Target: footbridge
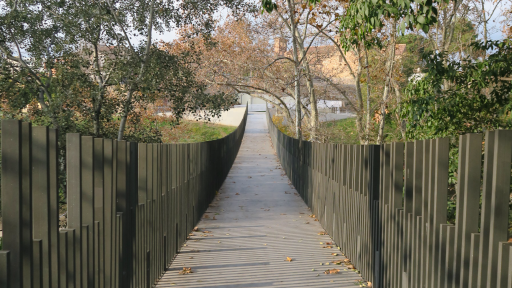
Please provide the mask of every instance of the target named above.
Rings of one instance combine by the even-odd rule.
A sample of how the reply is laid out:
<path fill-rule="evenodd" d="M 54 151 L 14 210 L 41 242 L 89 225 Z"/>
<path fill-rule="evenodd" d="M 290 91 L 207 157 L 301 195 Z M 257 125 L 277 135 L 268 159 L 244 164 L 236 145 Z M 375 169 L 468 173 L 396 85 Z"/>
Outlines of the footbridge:
<path fill-rule="evenodd" d="M 66 134 L 66 161 L 60 161 L 57 131 L 16 120 L 3 120 L 2 125 L 2 191 L 3 247 L 0 251 L 0 287 L 18 288 L 27 287 L 285 287 L 512 287 L 512 243 L 508 241 L 512 131 L 489 131 L 485 133 L 460 136 L 455 223 L 447 223 L 447 208 L 450 140 L 447 138 L 380 145 L 348 145 L 315 143 L 294 139 L 284 134 L 275 127 L 268 112 L 247 111 L 238 128 L 222 139 L 201 143 L 179 144 L 146 144 Z M 59 211 L 59 190 L 63 185 L 65 180 L 67 212 Z M 63 164 L 66 168 L 65 178 L 58 174 Z M 64 217 L 67 222 L 63 227 L 58 222 Z"/>

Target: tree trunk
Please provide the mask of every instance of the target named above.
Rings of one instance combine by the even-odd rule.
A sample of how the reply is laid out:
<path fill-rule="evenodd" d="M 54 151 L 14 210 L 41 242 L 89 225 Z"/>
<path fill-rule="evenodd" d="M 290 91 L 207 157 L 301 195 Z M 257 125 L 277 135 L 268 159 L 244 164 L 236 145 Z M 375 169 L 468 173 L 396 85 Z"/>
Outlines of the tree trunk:
<path fill-rule="evenodd" d="M 131 86 L 127 94 L 127 98 L 124 109 L 123 108 L 123 113 L 120 124 L 118 134 L 118 141 L 122 141 L 125 128 L 127 119 L 130 109 L 131 100 L 133 93 Z"/>
<path fill-rule="evenodd" d="M 364 47 L 364 41 L 363 43 L 363 47 L 365 54 L 365 65 L 367 77 L 366 82 L 367 94 L 366 105 L 367 103 L 366 128 L 366 137 L 364 145 L 365 144 L 369 144 L 370 138 L 370 128 L 371 120 L 370 122 L 371 117 L 370 98 L 371 93 L 370 88 L 371 90 L 370 83 L 370 77 L 369 68 L 368 55 L 366 47 Z"/>
<path fill-rule="evenodd" d="M 295 84 L 294 91 L 296 103 L 295 107 L 296 129 L 296 135 L 297 139 L 302 140 L 301 125 L 301 110 L 300 87 L 300 71 L 298 55 L 298 47 L 296 32 L 297 29 L 294 14 L 295 9 L 293 0 L 287 0 L 289 16 L 291 25 L 292 43 L 293 48 L 294 70 L 295 77 L 294 84 Z"/>
<path fill-rule="evenodd" d="M 381 115 L 379 123 L 379 127 L 377 143 L 381 145 L 384 141 L 385 115 L 386 117 L 386 106 L 389 94 L 389 90 L 393 67 L 395 55 L 396 30 L 396 21 L 393 21 L 391 25 L 392 25 L 391 30 L 391 37 L 390 42 L 388 46 L 388 58 L 386 64 L 386 77 L 381 106 Z"/>

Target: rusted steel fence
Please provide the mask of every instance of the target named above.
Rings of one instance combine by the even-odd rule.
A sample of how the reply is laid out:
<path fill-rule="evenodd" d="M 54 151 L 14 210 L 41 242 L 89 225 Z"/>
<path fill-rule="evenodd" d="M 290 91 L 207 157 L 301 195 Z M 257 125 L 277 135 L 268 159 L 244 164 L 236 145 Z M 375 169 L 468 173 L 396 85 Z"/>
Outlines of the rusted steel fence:
<path fill-rule="evenodd" d="M 2 189 L 3 249 L 0 253 L 0 287 L 18 288 L 91 287 L 151 287 L 165 271 L 221 186 L 238 152 L 244 134 L 247 112 L 237 130 L 221 139 L 207 142 L 184 144 L 145 144 L 70 134 L 66 135 L 67 204 L 68 210 L 67 229 L 59 229 L 58 192 L 58 160 L 57 131 L 46 127 L 32 127 L 30 123 L 23 123 L 17 120 L 2 120 Z"/>
<path fill-rule="evenodd" d="M 299 141 L 284 134 L 278 130 L 267 112 L 267 119 L 272 142 L 283 167 L 292 183 L 326 230 L 364 278 L 377 288 L 418 287 L 436 288 L 440 287 L 512 287 L 512 243 L 508 241 L 509 211 L 512 153 L 512 130 L 486 131 L 485 136 L 485 146 L 482 154 L 483 134 L 471 134 L 460 136 L 459 151 L 456 215 L 455 225 L 447 224 L 447 200 L 449 172 L 449 142 L 447 138 L 379 145 L 357 145 L 325 144 Z"/>

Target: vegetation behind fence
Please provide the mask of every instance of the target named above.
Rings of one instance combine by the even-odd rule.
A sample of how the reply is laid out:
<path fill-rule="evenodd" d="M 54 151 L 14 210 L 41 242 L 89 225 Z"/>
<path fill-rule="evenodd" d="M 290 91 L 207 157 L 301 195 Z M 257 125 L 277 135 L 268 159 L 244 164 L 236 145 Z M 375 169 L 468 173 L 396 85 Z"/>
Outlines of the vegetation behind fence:
<path fill-rule="evenodd" d="M 151 287 L 165 271 L 212 200 L 226 177 L 238 152 L 244 134 L 247 112 L 237 130 L 223 138 L 207 142 L 179 144 L 146 144 L 83 136 L 77 133 L 67 134 L 66 159 L 68 220 L 66 229 L 59 229 L 58 192 L 58 161 L 57 130 L 46 127 L 32 127 L 30 123 L 23 123 L 17 120 L 3 120 L 2 125 L 2 181 L 3 248 L 0 252 L 0 287 L 18 288 L 25 287 Z"/>
<path fill-rule="evenodd" d="M 295 139 L 284 134 L 275 126 L 267 112 L 268 125 L 274 147 L 286 173 L 301 196 L 343 252 L 361 273 L 364 278 L 378 288 L 408 287 L 412 288 L 425 287 L 512 287 L 512 243 L 508 242 L 509 206 L 512 154 L 512 130 L 486 131 L 485 136 L 485 149 L 482 155 L 483 134 L 469 134 L 460 136 L 456 218 L 455 225 L 447 224 L 447 201 L 449 165 L 449 139 L 445 138 L 379 145 L 351 145 L 314 143 Z"/>

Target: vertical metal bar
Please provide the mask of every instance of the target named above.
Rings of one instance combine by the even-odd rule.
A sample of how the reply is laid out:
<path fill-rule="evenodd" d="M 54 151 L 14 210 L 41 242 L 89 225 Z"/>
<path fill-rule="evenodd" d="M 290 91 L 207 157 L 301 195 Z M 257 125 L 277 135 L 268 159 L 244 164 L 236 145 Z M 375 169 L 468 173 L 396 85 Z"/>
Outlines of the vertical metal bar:
<path fill-rule="evenodd" d="M 480 230 L 481 239 L 480 237 L 479 257 L 477 273 L 478 273 L 477 287 L 481 288 L 486 287 L 487 281 L 487 267 L 489 252 L 490 230 L 490 216 L 491 212 L 493 177 L 495 146 L 495 131 L 486 131 L 485 138 L 483 180 L 482 195 Z"/>
<path fill-rule="evenodd" d="M 105 275 L 104 276 L 105 266 L 105 222 L 105 197 L 104 192 L 105 188 L 104 177 L 104 169 L 105 165 L 104 160 L 104 152 L 105 146 L 104 139 L 95 137 L 93 145 L 93 152 L 94 156 L 93 165 L 94 197 L 94 220 L 95 226 L 98 225 L 95 230 L 94 237 L 96 242 L 95 247 L 95 287 L 102 288 L 104 287 Z"/>
<path fill-rule="evenodd" d="M 90 282 L 89 273 L 88 274 L 91 260 L 89 252 L 90 247 L 89 240 L 90 239 L 89 234 L 91 233 L 90 230 L 92 227 L 84 224 L 81 228 L 82 240 L 82 265 L 83 271 L 78 271 L 77 269 L 77 274 L 82 274 L 82 287 L 89 287 L 87 288 L 93 287 L 94 284 Z"/>
<path fill-rule="evenodd" d="M 512 263 L 509 262 L 509 254 L 512 246 L 512 242 L 500 242 L 499 245 L 498 252 L 497 275 L 497 287 L 506 287 L 506 286 L 508 282 L 509 275 L 508 274 L 509 267 Z"/>
<path fill-rule="evenodd" d="M 21 269 L 22 284 L 24 288 L 32 288 L 33 283 L 32 270 L 32 258 L 33 234 L 32 195 L 32 128 L 31 123 L 21 123 L 21 176 L 22 180 L 21 187 L 22 188 L 20 213 L 22 218 L 20 223 L 21 235 L 21 259 L 22 271 Z M 6 167 L 10 167 L 8 163 L 3 166 Z"/>
<path fill-rule="evenodd" d="M 443 287 L 450 287 L 453 282 L 454 273 L 453 269 L 453 265 L 455 254 L 454 256 L 455 251 L 454 246 L 454 237 L 456 232 L 455 227 L 456 226 L 450 225 L 452 226 L 448 226 L 447 230 L 446 251 L 446 260 L 445 258 L 446 266 L 446 271 L 445 282 Z"/>
<path fill-rule="evenodd" d="M 33 287 L 36 288 L 41 288 L 44 283 L 43 282 L 43 263 L 42 240 L 40 239 L 34 239 L 33 242 L 33 249 L 32 247 L 33 255 Z"/>
<path fill-rule="evenodd" d="M 475 288 L 477 287 L 478 275 L 477 270 L 478 266 L 478 262 L 480 242 L 480 234 L 478 233 L 472 233 L 471 236 L 470 256 L 469 275 L 470 275 L 468 283 L 468 288 Z"/>
<path fill-rule="evenodd" d="M 481 156 L 482 146 L 482 134 L 470 134 L 466 135 L 467 141 L 465 150 L 466 154 L 464 163 L 466 167 L 463 167 L 465 176 L 463 185 L 464 189 L 458 191 L 457 207 L 461 201 L 461 210 L 457 209 L 457 216 L 461 215 L 461 223 L 457 223 L 462 227 L 456 232 L 460 233 L 456 239 L 460 239 L 460 250 L 455 250 L 461 255 L 455 260 L 459 259 L 460 263 L 455 269 L 455 278 L 460 274 L 459 279 L 455 279 L 456 286 L 461 285 L 461 287 L 468 287 L 471 274 L 469 274 L 471 253 L 470 249 L 472 233 L 478 233 L 478 214 L 474 211 L 479 211 L 480 201 L 481 166 L 482 160 Z M 463 195 L 460 199 L 460 195 Z"/>
<path fill-rule="evenodd" d="M 22 225 L 23 217 L 22 210 L 23 206 L 22 197 L 24 191 L 22 181 L 23 177 L 22 172 L 22 137 L 21 122 L 17 120 L 2 120 L 2 168 L 2 192 L 3 238 L 3 249 L 11 252 L 7 255 L 3 255 L 10 265 L 10 287 L 17 288 L 22 288 L 22 264 L 21 260 L 22 256 L 22 244 L 26 244 L 22 237 Z M 9 170 L 4 168 L 9 166 Z"/>
<path fill-rule="evenodd" d="M 512 130 L 497 130 L 495 133 L 493 168 L 493 182 L 492 187 L 490 209 L 489 244 L 487 268 L 487 287 L 497 287 L 497 278 L 498 250 L 499 242 L 506 242 L 508 239 L 508 220 L 509 212 L 508 205 L 510 198 L 510 184 L 512 156 L 512 149 L 510 149 L 510 143 L 512 143 Z"/>
<path fill-rule="evenodd" d="M 49 145 L 49 192 L 48 190 L 49 198 L 49 229 L 47 233 L 51 235 L 50 239 L 51 263 L 51 275 L 52 283 L 59 283 L 60 274 L 59 257 L 58 253 L 60 240 L 58 236 L 59 232 L 59 164 L 58 131 L 55 129 L 49 129 L 48 135 L 49 139 L 48 143 Z"/>
<path fill-rule="evenodd" d="M 59 233 L 60 243 L 59 250 L 57 250 L 59 253 L 59 263 L 61 267 L 65 268 L 67 269 L 60 269 L 59 283 L 59 287 L 68 287 L 67 272 L 68 262 L 68 237 L 67 233 L 69 233 L 65 230 L 60 230 Z"/>
<path fill-rule="evenodd" d="M 10 276 L 12 275 L 10 270 L 12 266 L 11 267 L 10 255 L 10 251 L 0 250 L 0 287 L 12 287 L 11 285 L 11 281 Z"/>
<path fill-rule="evenodd" d="M 436 149 L 435 160 L 435 175 L 433 191 L 433 208 L 430 212 L 434 214 L 431 216 L 433 223 L 429 225 L 432 230 L 432 244 L 431 265 L 427 269 L 431 269 L 431 276 L 430 287 L 435 288 L 438 277 L 438 264 L 441 259 L 439 256 L 439 245 L 440 225 L 447 223 L 447 195 L 448 187 L 449 165 L 449 138 L 439 138 L 435 140 Z"/>
<path fill-rule="evenodd" d="M 410 233 L 412 228 L 412 217 L 414 201 L 414 155 L 414 142 L 407 142 L 405 144 L 404 185 L 404 216 L 403 235 L 404 239 L 402 255 L 403 255 L 403 268 L 401 278 L 402 276 L 402 286 L 406 288 L 410 287 L 411 273 L 411 263 L 412 233 Z"/>
<path fill-rule="evenodd" d="M 116 209 L 117 213 L 122 213 L 122 222 L 124 226 L 120 227 L 124 233 L 120 235 L 119 243 L 120 241 L 122 244 L 122 249 L 119 250 L 119 267 L 118 265 L 119 273 L 119 287 L 129 287 L 129 283 L 128 279 L 130 274 L 128 270 L 130 265 L 129 260 L 129 250 L 131 246 L 127 242 L 129 237 L 127 224 L 129 223 L 128 203 L 127 186 L 127 145 L 127 141 L 117 141 L 116 162 Z"/>
<path fill-rule="evenodd" d="M 51 274 L 52 258 L 52 252 L 50 244 L 52 240 L 52 236 L 55 237 L 58 235 L 51 235 L 50 230 L 50 195 L 49 190 L 50 186 L 49 179 L 49 142 L 48 127 L 33 127 L 32 132 L 32 168 L 35 173 L 32 173 L 32 184 L 33 202 L 38 204 L 33 206 L 34 223 L 33 230 L 33 238 L 42 240 L 42 275 L 43 281 L 41 286 L 44 288 L 49 288 L 54 285 L 58 285 L 58 282 L 52 283 Z"/>
<path fill-rule="evenodd" d="M 453 268 L 455 273 L 453 287 L 460 285 L 461 276 L 460 272 L 461 266 L 461 250 L 463 234 L 462 229 L 463 229 L 464 201 L 465 194 L 466 174 L 466 169 L 467 165 L 466 163 L 468 152 L 467 154 L 468 142 L 468 135 L 459 135 L 459 155 L 458 159 L 457 180 L 457 194 L 456 211 L 456 215 L 455 228 L 456 226 L 455 245 L 454 247 L 455 251 L 455 259 Z"/>
<path fill-rule="evenodd" d="M 82 201 L 81 178 L 81 138 L 79 133 L 68 133 L 66 136 L 66 158 L 67 180 L 67 207 L 68 211 L 67 226 L 71 229 L 75 229 L 75 245 L 73 245 L 75 249 L 75 268 L 77 272 L 75 275 L 76 287 L 81 288 L 82 286 L 81 274 L 82 268 L 81 260 L 82 256 L 82 237 L 81 233 L 82 219 Z"/>
<path fill-rule="evenodd" d="M 109 139 L 104 139 L 103 160 L 104 166 L 103 170 L 104 188 L 104 224 L 103 222 L 104 235 L 104 287 L 111 287 L 112 281 L 112 271 L 113 259 L 112 255 L 113 249 L 113 229 L 115 225 L 114 219 L 115 211 L 113 207 L 115 204 L 115 200 L 113 197 L 113 173 L 114 169 L 113 160 L 113 140 Z"/>
<path fill-rule="evenodd" d="M 82 170 L 81 168 L 82 186 L 82 225 L 88 225 L 87 234 L 88 236 L 87 241 L 88 245 L 86 250 L 82 246 L 82 251 L 87 251 L 87 266 L 83 266 L 83 277 L 87 277 L 87 282 L 89 286 L 94 285 L 94 265 L 95 261 L 94 254 L 94 225 L 95 211 L 94 206 L 95 202 L 94 183 L 94 138 L 91 136 L 82 136 L 81 162 Z M 83 283 L 87 283 L 84 280 Z"/>

